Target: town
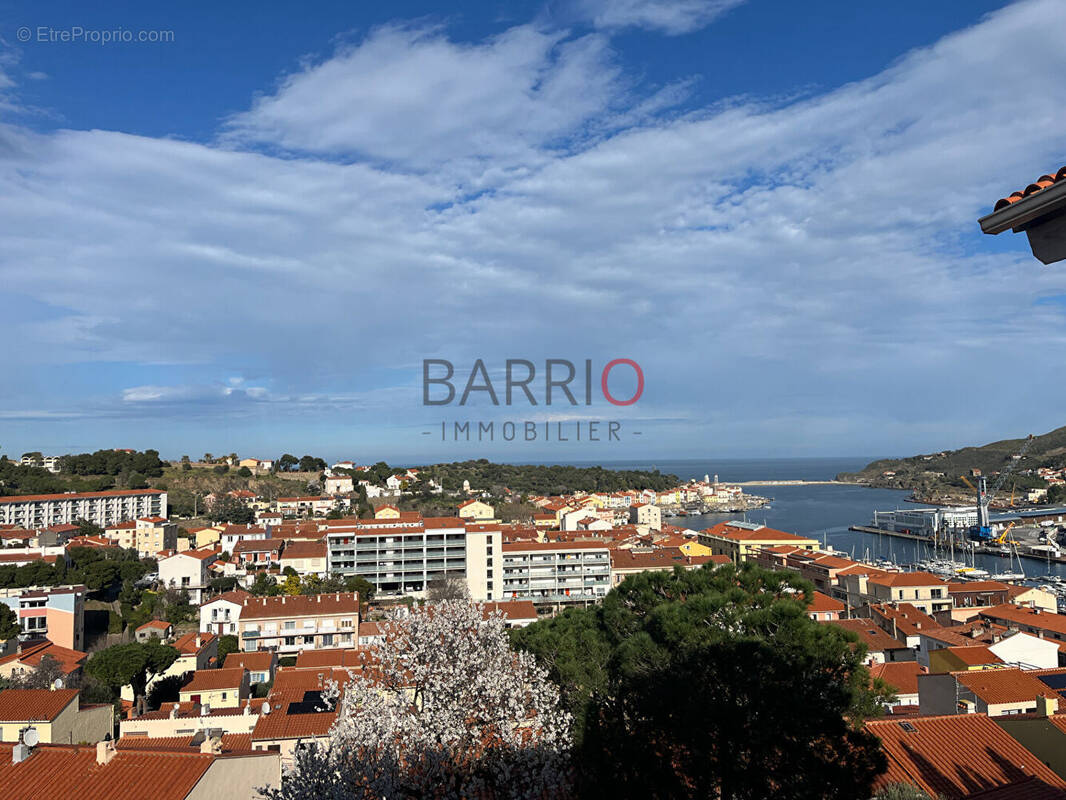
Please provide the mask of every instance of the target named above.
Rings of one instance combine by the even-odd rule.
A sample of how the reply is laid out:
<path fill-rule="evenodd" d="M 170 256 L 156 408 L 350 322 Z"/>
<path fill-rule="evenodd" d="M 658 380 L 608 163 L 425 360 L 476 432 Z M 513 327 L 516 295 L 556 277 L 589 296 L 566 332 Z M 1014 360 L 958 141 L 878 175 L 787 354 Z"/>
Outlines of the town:
<path fill-rule="evenodd" d="M 166 490 L 147 488 L 0 497 L 0 682 L 0 731 L 11 755 L 2 780 L 18 797 L 59 767 L 71 787 L 127 773 L 149 782 L 178 754 L 188 755 L 188 785 L 227 786 L 231 797 L 254 797 L 265 788 L 281 789 L 303 745 L 328 745 L 341 710 L 322 698 L 354 674 L 368 675 L 395 615 L 458 599 L 518 631 L 571 610 L 593 608 L 640 576 L 757 567 L 809 582 L 805 616 L 852 641 L 879 694 L 877 713 L 862 724 L 878 741 L 889 766 L 877 785 L 907 784 L 933 797 L 968 798 L 974 780 L 987 787 L 1047 786 L 1066 790 L 1066 765 L 1046 754 L 1066 744 L 1066 708 L 1058 708 L 1066 682 L 1066 622 L 1052 593 L 1020 582 L 968 580 L 855 560 L 823 546 L 818 539 L 733 519 L 696 531 L 670 524 L 672 515 L 734 508 L 747 498 L 739 486 L 707 478 L 660 490 L 577 491 L 561 495 L 503 493 L 501 501 L 533 511 L 525 519 L 500 520 L 487 486 L 446 490 L 420 468 L 386 469 L 344 461 L 323 467 L 320 495 L 268 497 L 247 489 L 204 496 L 203 514 L 194 521 L 174 519 Z M 276 461 L 231 456 L 183 470 L 231 467 L 261 476 L 277 470 Z M 455 510 L 447 516 L 402 509 L 422 483 Z M 19 466 L 60 474 L 75 461 L 28 454 Z M 248 522 L 211 522 L 214 511 L 231 513 L 241 508 Z"/>

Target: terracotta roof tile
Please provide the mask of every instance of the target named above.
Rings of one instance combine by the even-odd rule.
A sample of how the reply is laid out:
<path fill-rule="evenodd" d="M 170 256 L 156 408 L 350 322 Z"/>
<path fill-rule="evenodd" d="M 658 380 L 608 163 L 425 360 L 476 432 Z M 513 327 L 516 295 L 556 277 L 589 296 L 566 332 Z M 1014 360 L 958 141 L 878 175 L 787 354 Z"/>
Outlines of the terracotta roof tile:
<path fill-rule="evenodd" d="M 964 798 L 977 791 L 1011 784 L 1034 777 L 1057 789 L 1066 789 L 1066 782 L 984 714 L 933 717 L 911 717 L 901 720 L 881 720 L 866 722 L 866 729 L 878 737 L 889 760 L 889 769 L 877 781 L 875 788 L 902 781 L 919 787 L 932 797 L 943 795 L 949 799 Z"/>
<path fill-rule="evenodd" d="M 1043 175 L 1023 190 L 1016 191 L 1006 197 L 1001 198 L 995 203 L 994 211 L 998 211 L 1004 208 L 1020 201 L 1062 180 L 1066 179 L 1066 166 L 1062 166 L 1056 173 Z"/>
<path fill-rule="evenodd" d="M 927 673 L 926 669 L 914 661 L 902 661 L 900 662 L 888 662 L 881 664 L 874 664 L 869 667 L 869 671 L 872 678 L 879 678 L 895 690 L 897 694 L 918 694 L 918 676 Z"/>
<path fill-rule="evenodd" d="M 11 757 L 12 743 L 2 743 L 0 747 L 0 785 L 5 797 L 44 800 L 182 800 L 188 796 L 214 760 L 215 756 L 196 753 L 117 751 L 107 765 L 97 764 L 95 747 L 40 745 L 21 763 L 13 764 Z"/>
<path fill-rule="evenodd" d="M 224 669 L 242 668 L 251 671 L 260 672 L 269 670 L 274 661 L 276 652 L 269 650 L 250 652 L 232 652 L 227 655 L 224 662 Z"/>
<path fill-rule="evenodd" d="M 1040 679 L 1029 672 L 1013 668 L 1000 668 L 952 673 L 958 683 L 966 687 L 980 699 L 989 704 L 1017 703 L 1035 701 L 1040 695 L 1055 695 L 1054 691 Z"/>
<path fill-rule="evenodd" d="M 61 689 L 57 690 L 41 689 L 7 689 L 0 692 L 0 722 L 15 722 L 35 720 L 41 721 L 52 720 L 78 696 L 79 692 L 75 689 Z"/>
<path fill-rule="evenodd" d="M 315 595 L 264 597 L 251 597 L 247 599 L 241 611 L 241 620 L 254 619 L 343 614 L 357 615 L 359 611 L 358 592 L 350 593 L 331 593 Z"/>
<path fill-rule="evenodd" d="M 194 671 L 192 678 L 181 689 L 181 693 L 213 691 L 224 689 L 236 689 L 240 687 L 244 680 L 246 672 L 245 668 L 229 668 L 227 669 L 207 669 Z"/>
<path fill-rule="evenodd" d="M 126 489 L 124 490 L 111 490 L 96 492 L 72 493 L 33 495 L 17 495 L 0 497 L 0 504 L 15 503 L 33 501 L 69 500 L 97 498 L 119 496 L 125 496 L 162 495 L 164 491 L 151 489 Z"/>

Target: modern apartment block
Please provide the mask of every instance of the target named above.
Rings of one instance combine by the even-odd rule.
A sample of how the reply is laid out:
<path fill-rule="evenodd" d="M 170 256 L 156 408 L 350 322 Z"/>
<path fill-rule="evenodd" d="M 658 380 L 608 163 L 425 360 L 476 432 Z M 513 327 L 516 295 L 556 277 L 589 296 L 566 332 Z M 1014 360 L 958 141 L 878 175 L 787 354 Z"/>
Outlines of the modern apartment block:
<path fill-rule="evenodd" d="M 376 585 L 378 596 L 422 595 L 433 581 L 446 575 L 460 575 L 466 579 L 470 595 L 474 600 L 494 600 L 503 598 L 500 580 L 502 534 L 498 525 L 469 525 L 459 518 L 399 518 L 401 519 L 344 520 L 342 525 L 331 525 L 326 535 L 330 575 L 360 575 Z"/>
<path fill-rule="evenodd" d="M 18 617 L 22 630 L 19 638 L 23 641 L 46 639 L 62 647 L 80 651 L 84 649 L 84 604 L 86 587 L 81 585 L 17 588 L 0 589 L 0 602 L 8 606 Z"/>
<path fill-rule="evenodd" d="M 155 557 L 160 551 L 176 549 L 178 534 L 178 525 L 158 516 L 152 516 L 113 524 L 105 529 L 105 535 L 123 548 L 136 550 L 141 558 Z"/>
<path fill-rule="evenodd" d="M 359 603 L 358 593 L 333 593 L 303 596 L 250 597 L 245 600 L 237 622 L 238 636 L 243 652 L 272 649 L 281 654 L 294 654 L 306 650 L 354 647 L 358 641 Z"/>
<path fill-rule="evenodd" d="M 535 603 L 548 604 L 574 603 L 601 600 L 611 588 L 611 561 L 609 548 L 603 542 L 516 542 L 502 545 L 503 567 L 503 596 L 507 598 L 530 599 Z"/>
<path fill-rule="evenodd" d="M 96 492 L 14 496 L 0 498 L 0 524 L 15 525 L 28 529 L 34 529 L 72 523 L 82 518 L 105 529 L 112 524 L 144 517 L 164 517 L 167 510 L 167 491 L 148 489 L 127 489 Z"/>

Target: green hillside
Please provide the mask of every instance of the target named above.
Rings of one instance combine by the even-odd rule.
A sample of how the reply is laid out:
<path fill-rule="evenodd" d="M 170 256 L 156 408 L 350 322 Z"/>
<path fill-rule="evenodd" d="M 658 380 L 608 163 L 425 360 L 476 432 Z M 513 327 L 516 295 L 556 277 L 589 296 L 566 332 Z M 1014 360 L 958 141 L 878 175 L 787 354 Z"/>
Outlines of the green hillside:
<path fill-rule="evenodd" d="M 979 446 L 919 455 L 900 459 L 882 459 L 871 463 L 859 472 L 838 474 L 838 480 L 860 483 L 880 488 L 911 489 L 922 500 L 949 499 L 957 495 L 962 500 L 973 493 L 960 476 L 970 477 L 972 470 L 980 470 L 981 474 L 992 477 L 1008 467 L 1025 444 L 1025 437 L 1002 440 Z M 1066 468 L 1066 426 L 1035 437 L 1024 457 L 1018 460 L 1002 491 L 1046 487 L 1045 481 L 1034 474 L 1025 474 L 1040 467 Z"/>

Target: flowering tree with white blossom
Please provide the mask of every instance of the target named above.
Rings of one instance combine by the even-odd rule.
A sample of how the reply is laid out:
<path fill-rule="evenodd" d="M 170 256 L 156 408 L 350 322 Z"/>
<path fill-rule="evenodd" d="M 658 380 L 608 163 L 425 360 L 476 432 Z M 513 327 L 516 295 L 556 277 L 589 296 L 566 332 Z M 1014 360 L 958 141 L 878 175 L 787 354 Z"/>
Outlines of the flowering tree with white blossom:
<path fill-rule="evenodd" d="M 560 707 L 558 690 L 531 654 L 511 650 L 501 614 L 486 615 L 482 606 L 458 599 L 419 608 L 403 616 L 398 612 L 381 624 L 384 640 L 369 650 L 366 665 L 343 687 L 332 687 L 332 696 L 340 706 L 328 745 L 301 748 L 280 789 L 267 792 L 269 800 L 339 800 L 379 798 L 427 798 L 542 799 L 568 797 L 571 793 L 570 736 L 571 716 Z"/>

